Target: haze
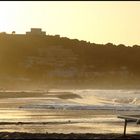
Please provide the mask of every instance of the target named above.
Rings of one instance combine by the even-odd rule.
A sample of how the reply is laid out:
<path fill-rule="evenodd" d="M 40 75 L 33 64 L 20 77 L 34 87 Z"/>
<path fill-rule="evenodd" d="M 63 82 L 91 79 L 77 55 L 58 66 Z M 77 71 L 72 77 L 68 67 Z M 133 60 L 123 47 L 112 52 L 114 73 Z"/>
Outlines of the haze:
<path fill-rule="evenodd" d="M 31 27 L 36 28 L 42 28 L 48 34 L 53 35 L 58 34 L 61 36 L 68 37 L 72 39 L 76 38 L 79 39 L 101 44 L 105 44 L 109 42 L 116 44 L 116 45 L 121 44 L 129 45 L 140 44 L 139 36 L 140 34 L 140 1 L 32 1 L 11 1 L 13 2 L 7 1 L 0 1 L 0 32 L 4 32 L 11 33 L 12 31 L 16 31 L 16 33 L 23 34 L 31 28 Z"/>

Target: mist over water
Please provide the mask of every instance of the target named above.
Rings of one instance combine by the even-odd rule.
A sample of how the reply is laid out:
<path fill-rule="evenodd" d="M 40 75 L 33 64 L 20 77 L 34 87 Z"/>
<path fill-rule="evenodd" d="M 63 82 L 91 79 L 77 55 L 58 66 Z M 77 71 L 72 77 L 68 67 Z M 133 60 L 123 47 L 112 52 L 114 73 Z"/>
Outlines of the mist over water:
<path fill-rule="evenodd" d="M 56 107 L 57 109 L 59 105 L 60 109 L 61 107 L 65 108 L 66 106 L 64 105 L 67 105 L 67 109 L 69 109 L 68 106 L 73 106 L 73 110 L 74 108 L 75 110 L 78 105 L 78 109 L 98 109 L 96 108 L 105 109 L 112 109 L 135 110 L 140 110 L 139 108 L 140 102 L 140 90 L 97 90 L 93 90 L 89 89 L 83 90 L 66 90 L 60 89 L 62 90 L 54 89 L 49 91 L 52 93 L 55 92 L 70 92 L 75 94 L 79 96 L 79 98 L 67 99 L 65 103 L 65 100 L 55 100 L 54 102 L 50 102 L 50 104 L 47 102 L 48 103 L 38 104 L 41 106 L 38 106 L 38 107 L 43 108 L 47 107 L 47 105 L 51 105 L 55 108 Z M 75 109 L 74 107 L 75 105 Z M 36 106 L 37 107 L 37 104 Z"/>
<path fill-rule="evenodd" d="M 97 133 L 122 133 L 123 129 L 123 120 L 117 118 L 117 115 L 122 114 L 140 114 L 140 90 L 103 90 L 95 89 L 97 90 L 89 89 L 66 89 L 49 89 L 51 90 L 30 91 L 32 90 L 24 91 L 12 91 L 14 92 L 9 91 L 0 93 L 1 98 L 0 99 L 0 122 L 3 123 L 11 122 L 14 124 L 8 125 L 9 124 L 0 125 L 0 131 L 4 131 L 13 132 L 17 131 L 20 132 L 27 132 L 36 133 L 38 132 L 43 133 L 48 132 L 69 133 L 73 132 L 77 133 L 81 132 L 82 133 L 88 133 L 92 132 Z M 138 129 L 136 125 L 130 125 L 128 129 L 128 133 L 134 133 L 135 128 L 137 131 Z M 18 121 L 19 122 L 23 122 L 28 124 L 17 125 Z M 45 122 L 47 124 L 42 124 Z"/>

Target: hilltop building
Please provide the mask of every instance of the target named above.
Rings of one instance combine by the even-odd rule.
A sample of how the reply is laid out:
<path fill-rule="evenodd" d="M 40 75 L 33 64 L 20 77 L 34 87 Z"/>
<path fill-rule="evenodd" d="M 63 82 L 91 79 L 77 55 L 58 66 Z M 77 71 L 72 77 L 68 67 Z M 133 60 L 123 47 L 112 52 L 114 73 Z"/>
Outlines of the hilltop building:
<path fill-rule="evenodd" d="M 46 35 L 46 32 L 44 30 L 43 32 L 41 28 L 31 28 L 31 31 L 30 32 L 26 32 L 26 35 Z"/>

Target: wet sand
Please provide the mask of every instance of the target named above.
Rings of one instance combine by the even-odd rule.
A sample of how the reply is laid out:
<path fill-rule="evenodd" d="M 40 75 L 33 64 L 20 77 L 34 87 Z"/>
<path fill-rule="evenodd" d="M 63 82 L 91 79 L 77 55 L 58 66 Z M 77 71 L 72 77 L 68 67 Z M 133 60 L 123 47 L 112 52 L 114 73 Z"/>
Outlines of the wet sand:
<path fill-rule="evenodd" d="M 80 95 L 69 92 L 52 92 L 44 91 L 46 92 L 39 91 L 35 92 L 27 92 L 23 91 L 17 92 L 18 91 L 13 92 L 9 91 L 10 92 L 4 92 L 0 91 L 0 121 L 3 122 L 41 122 L 46 122 L 46 124 L 26 124 L 15 125 L 17 124 L 10 125 L 6 124 L 0 125 L 0 138 L 5 138 L 20 137 L 24 138 L 24 136 L 29 138 L 62 138 L 60 139 L 67 138 L 80 138 L 84 137 L 88 139 L 101 138 L 122 138 L 123 129 L 124 121 L 117 118 L 117 115 L 123 113 L 127 114 L 127 111 L 117 112 L 114 110 L 97 109 L 91 110 L 80 110 L 50 109 L 30 108 L 26 108 L 26 105 L 30 104 L 29 105 L 41 103 L 55 102 L 60 101 L 65 103 L 70 102 L 77 100 L 81 102 L 82 98 Z M 140 131 L 139 127 L 133 123 L 134 124 L 128 124 L 127 132 L 130 137 L 134 137 L 138 135 Z M 130 111 L 132 114 L 137 112 Z M 96 98 L 95 101 L 96 104 Z"/>
<path fill-rule="evenodd" d="M 71 134 L 55 133 L 50 133 L 42 134 L 38 133 L 34 134 L 30 133 L 22 133 L 14 132 L 16 133 L 1 132 L 0 135 L 0 139 L 139 139 L 140 137 L 140 135 L 135 134 L 131 135 L 129 134 L 125 136 L 124 136 L 120 134 L 111 134 L 113 133 L 107 134 L 96 134 L 90 133 L 82 134 L 78 133 L 80 134 L 69 133 Z"/>

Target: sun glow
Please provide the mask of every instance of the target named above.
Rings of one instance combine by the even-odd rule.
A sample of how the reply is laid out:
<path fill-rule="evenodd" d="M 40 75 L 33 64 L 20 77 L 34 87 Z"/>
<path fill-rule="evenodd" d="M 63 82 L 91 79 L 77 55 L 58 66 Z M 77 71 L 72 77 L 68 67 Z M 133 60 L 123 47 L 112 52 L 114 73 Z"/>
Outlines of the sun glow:
<path fill-rule="evenodd" d="M 0 19 L 1 17 L 0 22 L 0 31 L 2 31 L 11 32 L 11 31 L 16 29 L 18 25 L 17 23 L 17 21 L 18 23 L 17 18 L 19 18 L 19 13 L 17 12 L 19 9 L 19 4 L 14 2 L 1 2 L 0 5 Z"/>
<path fill-rule="evenodd" d="M 129 45 L 140 44 L 139 36 L 140 32 L 139 23 L 140 25 L 140 2 L 123 2 L 125 1 L 118 2 L 104 1 L 106 2 L 96 1 L 74 1 L 76 2 L 68 1 L 65 2 L 61 1 L 38 1 L 34 2 L 30 1 L 0 1 L 0 32 L 4 32 L 11 33 L 12 31 L 16 31 L 16 33 L 24 33 L 32 28 L 42 28 L 48 34 L 54 35 L 55 34 L 59 34 L 66 37 L 72 38 L 76 38 L 80 40 L 84 40 L 96 43 L 104 44 L 110 42 L 116 44 L 124 44 Z"/>

